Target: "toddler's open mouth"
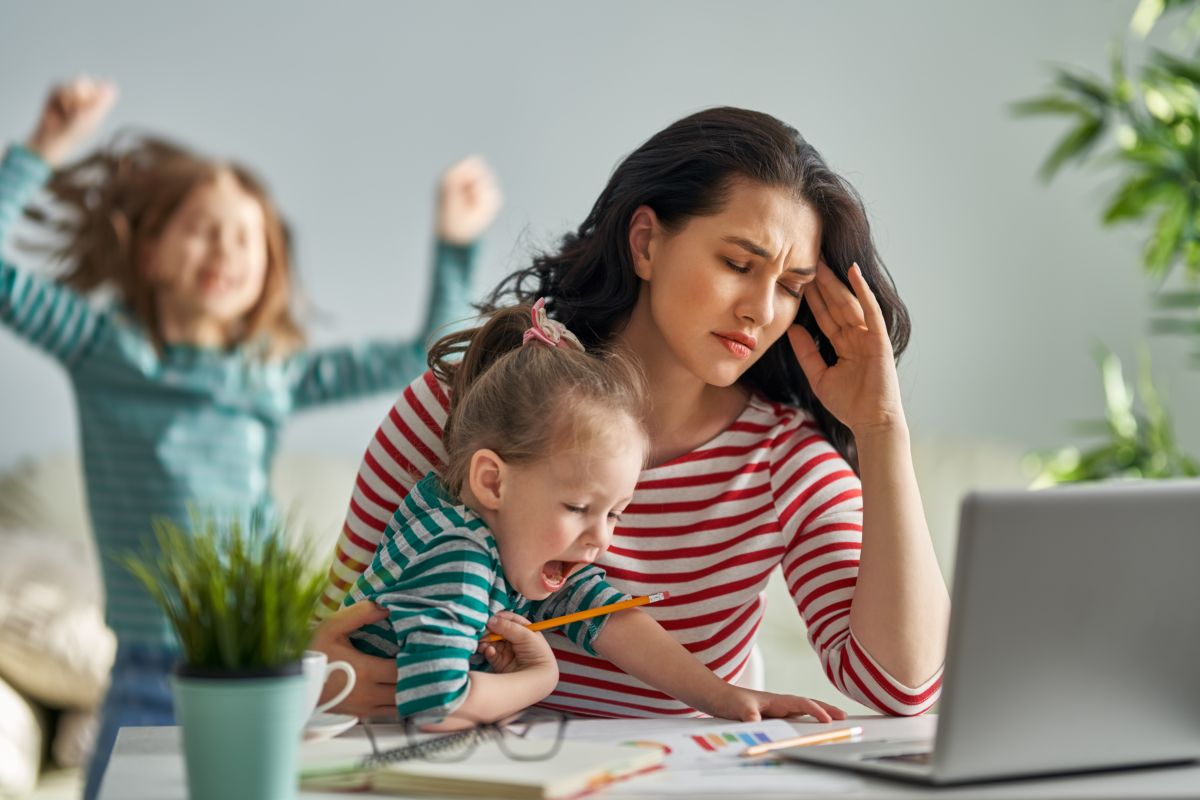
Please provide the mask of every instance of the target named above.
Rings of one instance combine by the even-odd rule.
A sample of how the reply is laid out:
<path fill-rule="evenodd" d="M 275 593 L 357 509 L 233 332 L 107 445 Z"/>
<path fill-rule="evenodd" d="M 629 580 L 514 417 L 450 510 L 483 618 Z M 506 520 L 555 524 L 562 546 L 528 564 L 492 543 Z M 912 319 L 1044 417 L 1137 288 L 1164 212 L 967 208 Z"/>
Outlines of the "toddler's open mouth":
<path fill-rule="evenodd" d="M 576 571 L 586 565 L 586 562 L 572 562 L 557 560 L 547 562 L 542 566 L 540 574 L 545 588 L 552 592 L 559 590 L 565 585 L 567 578 Z"/>

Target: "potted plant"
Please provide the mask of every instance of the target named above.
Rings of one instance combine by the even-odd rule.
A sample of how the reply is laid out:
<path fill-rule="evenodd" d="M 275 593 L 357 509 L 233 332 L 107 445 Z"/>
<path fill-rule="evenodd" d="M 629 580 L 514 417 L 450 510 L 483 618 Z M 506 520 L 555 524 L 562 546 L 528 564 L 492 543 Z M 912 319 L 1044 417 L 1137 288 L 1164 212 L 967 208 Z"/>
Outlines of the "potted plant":
<path fill-rule="evenodd" d="M 1097 353 L 1103 380 L 1105 399 L 1105 420 L 1084 424 L 1082 432 L 1103 435 L 1106 441 L 1083 451 L 1073 446 L 1064 447 L 1051 454 L 1030 455 L 1027 467 L 1036 475 L 1032 487 L 1037 488 L 1062 483 L 1114 479 L 1145 479 L 1175 477 L 1195 477 L 1200 475 L 1200 465 L 1182 451 L 1176 441 L 1170 417 L 1160 401 L 1151 376 L 1148 354 L 1143 351 L 1137 393 L 1126 383 L 1120 361 L 1114 353 L 1099 346 Z"/>
<path fill-rule="evenodd" d="M 128 554 L 121 559 L 158 603 L 176 633 L 183 658 L 171 681 L 176 711 L 182 733 L 189 797 L 195 800 L 231 800 L 235 798 L 288 798 L 296 796 L 298 747 L 307 710 L 301 661 L 310 637 L 310 618 L 323 586 L 323 576 L 310 568 L 307 553 L 288 548 L 280 525 L 267 525 L 258 514 L 247 524 L 194 517 L 190 532 L 167 520 L 156 521 L 154 538 L 140 554 Z"/>
<path fill-rule="evenodd" d="M 1116 170 L 1120 181 L 1107 202 L 1102 219 L 1104 225 L 1153 222 L 1141 258 L 1144 271 L 1153 279 L 1159 316 L 1151 321 L 1152 332 L 1200 335 L 1200 60 L 1195 49 L 1200 28 L 1200 3 L 1196 0 L 1141 0 L 1130 27 L 1143 38 L 1164 14 L 1186 11 L 1182 52 L 1153 49 L 1137 71 L 1128 71 L 1120 47 L 1114 47 L 1109 79 L 1067 67 L 1057 69 L 1052 90 L 1038 97 L 1017 103 L 1012 109 L 1019 115 L 1050 115 L 1068 117 L 1074 122 L 1042 165 L 1042 177 L 1051 179 L 1069 162 L 1098 164 Z M 1106 436 L 1106 441 L 1083 452 L 1068 446 L 1052 456 L 1032 457 L 1038 485 L 1122 477 L 1153 478 L 1197 475 L 1197 463 L 1178 447 L 1166 410 L 1149 374 L 1146 355 L 1139 386 L 1144 414 L 1135 410 L 1134 393 L 1125 384 L 1118 359 L 1111 353 L 1102 352 L 1099 358 L 1106 396 L 1106 421 L 1090 428 Z M 1172 277 L 1182 281 L 1182 288 L 1168 289 Z"/>

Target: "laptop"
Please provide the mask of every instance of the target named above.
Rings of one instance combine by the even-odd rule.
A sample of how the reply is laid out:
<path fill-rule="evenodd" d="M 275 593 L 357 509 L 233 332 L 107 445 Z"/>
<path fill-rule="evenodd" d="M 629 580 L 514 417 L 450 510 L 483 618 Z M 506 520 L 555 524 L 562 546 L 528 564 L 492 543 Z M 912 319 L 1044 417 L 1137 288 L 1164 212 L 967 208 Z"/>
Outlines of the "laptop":
<path fill-rule="evenodd" d="M 785 749 L 774 754 L 794 761 L 857 770 L 925 783 L 948 784 L 1190 761 L 1200 758 L 1200 479 L 1071 485 L 1039 491 L 977 491 L 962 501 L 946 665 L 934 740 L 859 742 Z"/>

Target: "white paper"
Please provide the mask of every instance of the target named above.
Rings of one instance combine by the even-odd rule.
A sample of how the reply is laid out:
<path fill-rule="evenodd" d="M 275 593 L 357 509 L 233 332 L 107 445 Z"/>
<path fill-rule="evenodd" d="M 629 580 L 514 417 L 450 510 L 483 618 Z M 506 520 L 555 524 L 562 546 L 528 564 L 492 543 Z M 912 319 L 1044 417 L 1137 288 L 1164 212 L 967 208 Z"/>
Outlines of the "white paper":
<path fill-rule="evenodd" d="M 739 754 L 753 741 L 775 741 L 797 737 L 798 733 L 791 723 L 776 719 L 747 723 L 728 723 L 710 719 L 675 719 L 571 720 L 566 729 L 567 739 L 618 744 L 636 743 L 648 747 L 661 747 L 668 750 L 662 770 L 616 783 L 605 790 L 605 795 L 747 795 L 753 793 L 853 792 L 863 784 L 855 777 L 765 757 L 746 759 Z M 551 729 L 532 731 L 530 735 L 551 734 Z M 837 726 L 814 727 L 814 732 Z M 703 746 L 697 737 L 709 744 Z"/>

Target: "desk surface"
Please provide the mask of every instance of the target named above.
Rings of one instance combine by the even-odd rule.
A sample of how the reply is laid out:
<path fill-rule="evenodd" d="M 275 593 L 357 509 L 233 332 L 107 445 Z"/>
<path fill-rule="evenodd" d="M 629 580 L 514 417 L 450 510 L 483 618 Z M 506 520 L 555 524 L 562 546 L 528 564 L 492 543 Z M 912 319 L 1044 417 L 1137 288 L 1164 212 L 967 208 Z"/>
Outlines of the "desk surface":
<path fill-rule="evenodd" d="M 783 767 L 796 772 L 797 788 L 806 798 L 907 798 L 934 797 L 940 800 L 988 800 L 1044 798 L 1090 800 L 1094 798 L 1200 798 L 1200 763 L 1182 767 L 1128 770 L 1066 777 L 1002 782 L 973 786 L 938 788 L 925 787 L 868 776 L 796 765 Z M 181 800 L 187 799 L 178 727 L 122 728 L 100 792 L 101 800 Z M 936 720 L 931 716 L 916 718 L 889 718 L 872 716 L 854 718 L 864 729 L 864 740 L 932 737 Z M 332 742 L 305 743 L 303 752 L 316 755 L 346 748 L 353 739 L 360 739 L 365 753 L 368 747 L 360 725 Z M 623 798 L 653 797 L 651 784 L 645 794 L 638 793 L 637 779 L 624 783 L 618 794 Z M 300 793 L 305 800 L 344 800 L 364 794 Z M 804 789 L 805 776 L 839 777 L 822 791 L 820 780 Z M 821 730 L 825 726 L 800 723 L 795 726 L 802 734 Z"/>

